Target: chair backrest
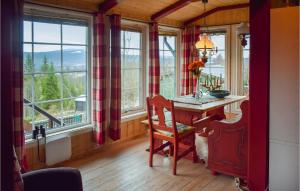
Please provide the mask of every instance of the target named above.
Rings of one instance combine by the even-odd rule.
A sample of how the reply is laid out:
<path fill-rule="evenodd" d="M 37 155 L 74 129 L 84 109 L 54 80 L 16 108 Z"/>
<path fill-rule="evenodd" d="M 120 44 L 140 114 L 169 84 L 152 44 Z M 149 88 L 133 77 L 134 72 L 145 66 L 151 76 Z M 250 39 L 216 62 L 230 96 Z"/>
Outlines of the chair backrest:
<path fill-rule="evenodd" d="M 172 100 L 168 100 L 164 98 L 164 97 L 160 95 L 155 95 L 157 96 L 151 97 L 153 98 L 147 97 L 147 108 L 149 125 L 151 133 L 156 130 L 160 130 L 165 131 L 172 133 L 173 133 L 174 137 L 177 137 L 178 133 L 177 132 L 176 123 L 175 119 L 174 104 Z M 153 118 L 154 112 L 157 117 L 157 121 L 154 122 Z M 166 114 L 165 110 L 170 112 L 170 116 L 166 117 L 165 112 Z M 168 121 L 167 125 L 166 121 Z"/>
<path fill-rule="evenodd" d="M 241 103 L 240 107 L 242 112 L 241 122 L 242 121 L 245 123 L 246 127 L 247 128 L 248 128 L 249 112 L 249 100 L 245 100 Z"/>

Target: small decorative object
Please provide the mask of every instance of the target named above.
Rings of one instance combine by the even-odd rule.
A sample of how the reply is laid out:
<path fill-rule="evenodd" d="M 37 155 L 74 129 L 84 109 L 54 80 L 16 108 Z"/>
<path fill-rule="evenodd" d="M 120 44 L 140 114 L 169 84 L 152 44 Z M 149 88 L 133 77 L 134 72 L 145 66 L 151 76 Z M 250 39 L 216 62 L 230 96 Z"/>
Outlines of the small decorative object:
<path fill-rule="evenodd" d="M 222 86 L 223 81 L 222 80 L 222 74 L 220 74 L 220 77 L 216 76 L 214 76 L 210 74 L 211 75 L 207 75 L 203 84 L 201 85 L 204 87 L 209 91 L 217 90 L 221 88 Z"/>
<path fill-rule="evenodd" d="M 196 99 L 200 99 L 201 98 L 203 94 L 201 90 L 201 87 L 200 78 L 202 70 L 205 66 L 205 63 L 203 61 L 199 60 L 195 61 L 193 61 L 193 62 L 189 64 L 188 68 L 193 74 L 197 79 L 196 89 L 195 96 Z"/>
<path fill-rule="evenodd" d="M 210 95 L 217 98 L 223 98 L 231 94 L 230 93 L 228 90 L 211 90 L 213 91 L 209 91 L 209 95 Z"/>
<path fill-rule="evenodd" d="M 247 36 L 249 33 L 249 24 L 245 23 L 241 23 L 238 28 L 238 33 L 241 40 L 241 45 L 245 48 L 248 43 L 246 38 L 246 34 Z"/>

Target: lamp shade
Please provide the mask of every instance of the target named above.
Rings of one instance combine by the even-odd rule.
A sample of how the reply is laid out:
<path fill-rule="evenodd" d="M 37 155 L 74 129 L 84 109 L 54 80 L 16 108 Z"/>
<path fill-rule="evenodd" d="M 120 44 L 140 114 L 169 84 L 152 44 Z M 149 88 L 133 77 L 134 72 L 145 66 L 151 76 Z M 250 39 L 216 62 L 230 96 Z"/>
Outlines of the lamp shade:
<path fill-rule="evenodd" d="M 210 35 L 208 35 L 205 33 L 201 34 L 203 35 L 199 35 L 199 40 L 196 42 L 195 47 L 198 49 L 212 49 L 214 48 L 214 44 L 211 40 L 209 36 Z"/>

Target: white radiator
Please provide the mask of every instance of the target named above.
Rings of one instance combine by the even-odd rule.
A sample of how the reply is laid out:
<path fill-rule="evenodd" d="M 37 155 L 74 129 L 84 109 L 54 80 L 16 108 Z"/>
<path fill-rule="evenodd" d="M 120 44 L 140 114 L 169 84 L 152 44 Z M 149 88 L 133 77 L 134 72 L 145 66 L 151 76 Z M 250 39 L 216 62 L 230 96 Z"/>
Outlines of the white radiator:
<path fill-rule="evenodd" d="M 61 137 L 57 137 L 47 140 L 46 146 L 45 147 L 46 165 L 50 166 L 64 161 L 70 159 L 72 153 L 71 148 L 71 138 L 68 136 L 63 136 Z"/>

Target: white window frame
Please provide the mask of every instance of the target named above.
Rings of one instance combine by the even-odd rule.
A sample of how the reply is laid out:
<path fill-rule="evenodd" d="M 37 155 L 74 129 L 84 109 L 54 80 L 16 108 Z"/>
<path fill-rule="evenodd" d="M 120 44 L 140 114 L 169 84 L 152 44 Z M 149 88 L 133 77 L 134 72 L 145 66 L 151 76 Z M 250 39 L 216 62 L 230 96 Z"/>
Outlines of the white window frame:
<path fill-rule="evenodd" d="M 135 110 L 132 110 L 121 114 L 121 119 L 122 121 L 139 116 L 141 115 L 139 114 L 144 114 L 146 110 L 146 99 L 148 87 L 148 79 L 147 74 L 148 70 L 147 65 L 148 67 L 148 50 L 149 52 L 148 43 L 149 45 L 148 38 L 149 28 L 147 24 L 135 21 L 125 19 L 121 19 L 121 28 L 123 29 L 130 28 L 138 30 L 136 31 L 141 31 L 141 51 L 142 71 L 142 78 L 141 76 L 142 81 L 141 84 L 142 90 L 140 98 L 141 107 Z"/>
<path fill-rule="evenodd" d="M 215 26 L 205 27 L 200 28 L 200 34 L 205 32 L 209 33 L 213 33 L 224 32 L 225 34 L 225 74 L 224 79 L 225 77 L 225 82 L 224 84 L 226 89 L 230 91 L 231 91 L 231 62 L 230 55 L 231 51 L 230 46 L 231 39 L 230 30 L 230 26 L 228 25 L 225 25 L 221 26 Z"/>
<path fill-rule="evenodd" d="M 180 81 L 181 61 L 181 54 L 180 54 L 182 50 L 181 47 L 181 31 L 179 28 L 175 28 L 166 26 L 159 26 L 159 31 L 169 32 L 173 34 L 176 36 L 175 40 L 176 52 L 175 69 L 175 90 L 174 94 L 175 96 L 179 96 L 180 95 L 181 79 Z"/>
<path fill-rule="evenodd" d="M 92 49 L 93 45 L 93 16 L 89 14 L 85 13 L 80 13 L 75 11 L 67 10 L 56 8 L 52 8 L 39 5 L 25 4 L 24 7 L 24 14 L 45 17 L 61 19 L 77 19 L 86 21 L 88 23 L 87 42 L 88 40 L 87 49 L 87 66 L 86 70 L 87 78 L 87 93 L 86 97 L 87 101 L 86 109 L 87 115 L 87 121 L 84 123 L 73 125 L 68 126 L 60 128 L 47 129 L 46 134 L 48 135 L 52 135 L 70 130 L 81 129 L 86 127 L 90 127 L 93 125 L 93 121 L 91 113 L 93 109 L 92 102 L 93 98 L 92 97 L 93 93 L 92 92 L 92 73 L 93 53 Z M 26 134 L 25 136 L 26 140 L 31 139 L 33 134 Z M 65 99 L 64 98 L 56 100 L 60 101 Z M 61 71 L 57 73 L 65 73 Z M 50 100 L 53 101 L 55 100 Z"/>
<path fill-rule="evenodd" d="M 235 95 L 243 95 L 243 48 L 241 44 L 241 40 L 238 33 L 238 29 L 240 25 L 241 24 L 235 24 L 230 26 L 231 32 L 230 31 L 231 37 L 231 60 L 232 66 L 231 71 L 232 75 L 231 86 L 231 93 Z M 231 104 L 231 112 L 236 113 L 241 113 L 240 106 L 241 101 L 237 103 Z"/>

